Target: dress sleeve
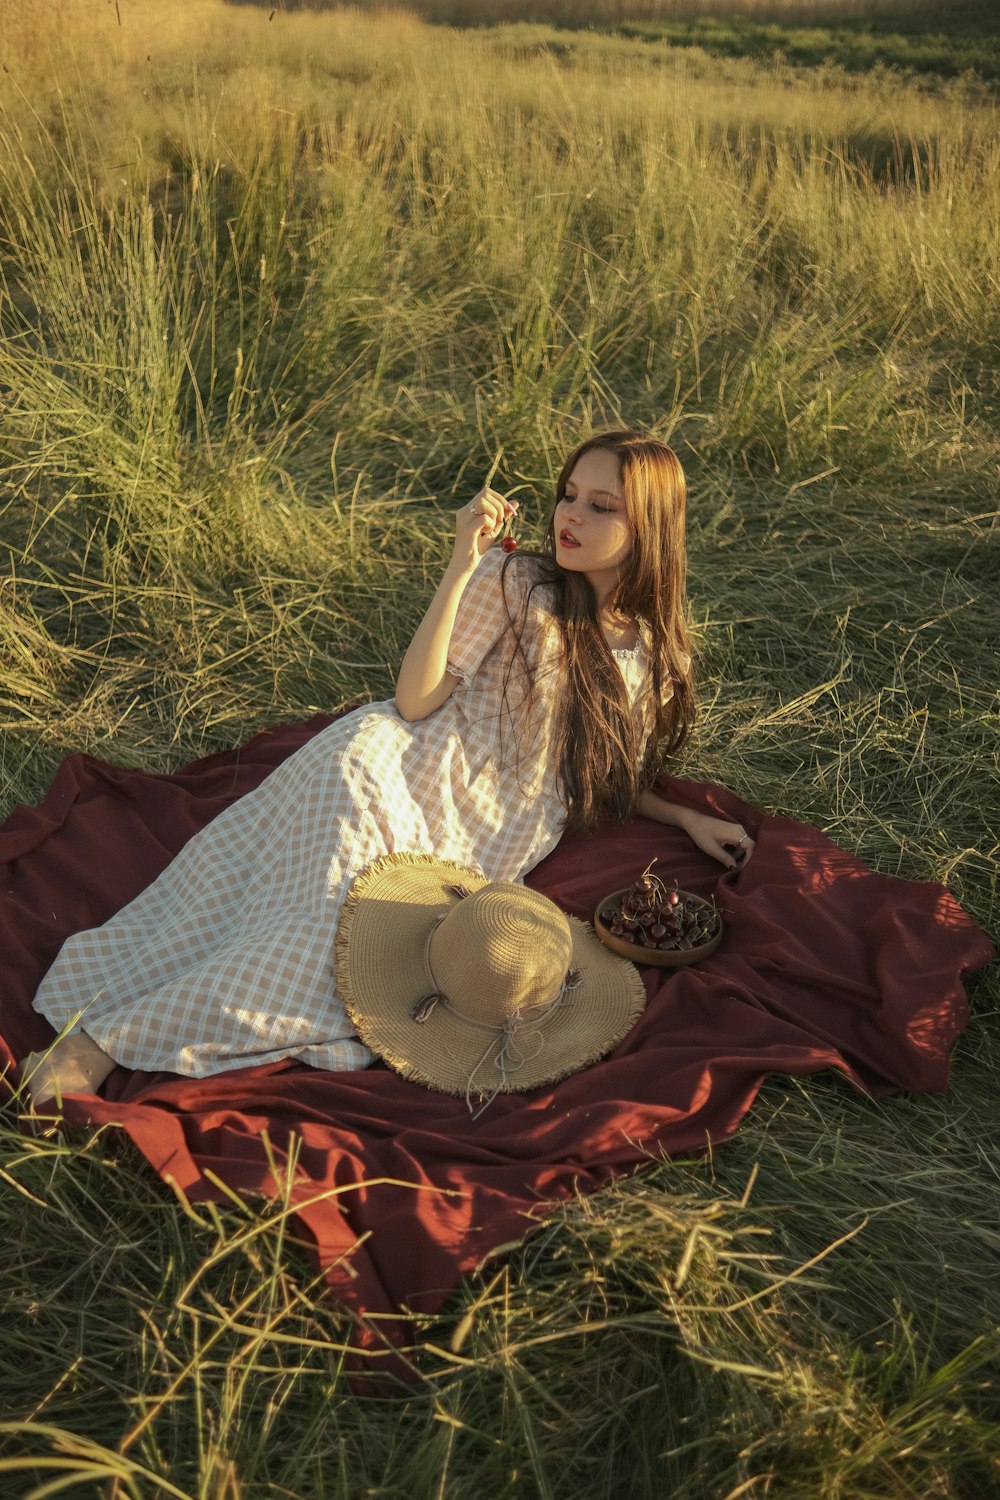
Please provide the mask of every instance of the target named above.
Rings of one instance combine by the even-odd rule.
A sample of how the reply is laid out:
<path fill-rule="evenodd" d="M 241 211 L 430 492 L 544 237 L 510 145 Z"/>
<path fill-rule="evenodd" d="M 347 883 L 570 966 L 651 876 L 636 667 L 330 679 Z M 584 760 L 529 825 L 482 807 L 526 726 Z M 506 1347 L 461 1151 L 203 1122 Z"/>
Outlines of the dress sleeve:
<path fill-rule="evenodd" d="M 463 594 L 453 630 L 447 660 L 447 670 L 466 684 L 476 674 L 488 654 L 508 630 L 511 616 L 516 622 L 522 601 L 522 595 L 516 563 L 503 571 L 503 564 L 507 556 L 498 546 L 486 552 L 478 565 Z"/>

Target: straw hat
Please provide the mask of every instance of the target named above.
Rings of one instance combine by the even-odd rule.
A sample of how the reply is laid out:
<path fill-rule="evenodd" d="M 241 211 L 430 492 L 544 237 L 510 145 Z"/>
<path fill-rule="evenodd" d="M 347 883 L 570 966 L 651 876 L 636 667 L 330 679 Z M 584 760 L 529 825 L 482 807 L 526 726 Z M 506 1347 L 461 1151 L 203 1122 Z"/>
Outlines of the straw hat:
<path fill-rule="evenodd" d="M 336 940 L 336 987 L 362 1040 L 397 1072 L 435 1089 L 467 1098 L 522 1091 L 557 1080 L 598 1060 L 624 1038 L 644 1008 L 645 992 L 637 970 L 603 946 L 586 923 L 567 916 L 544 895 L 514 882 L 490 882 L 477 870 L 431 856 L 396 853 L 376 860 L 355 880 L 342 909 Z"/>

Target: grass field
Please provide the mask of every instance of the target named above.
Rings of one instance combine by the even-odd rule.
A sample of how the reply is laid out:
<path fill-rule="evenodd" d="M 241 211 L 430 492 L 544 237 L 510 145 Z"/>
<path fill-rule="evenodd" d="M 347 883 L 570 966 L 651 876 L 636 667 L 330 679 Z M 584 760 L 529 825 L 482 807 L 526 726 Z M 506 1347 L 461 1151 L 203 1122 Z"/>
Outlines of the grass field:
<path fill-rule="evenodd" d="M 531 19 L 465 29 L 407 12 L 302 11 L 167 0 L 0 0 L 0 723 L 0 811 L 39 799 L 61 757 L 76 749 L 161 771 L 245 737 L 260 725 L 383 695 L 446 554 L 449 512 L 472 492 L 502 445 L 501 485 L 518 486 L 526 537 L 539 524 L 562 454 L 592 428 L 625 419 L 675 443 L 691 478 L 691 592 L 704 708 L 684 774 L 720 780 L 758 804 L 813 820 L 885 873 L 945 881 L 995 937 L 1000 829 L 997 764 L 1000 159 L 994 25 L 980 6 L 937 52 L 913 41 L 928 6 L 602 6 L 584 30 Z M 1000 1493 L 996 970 L 972 981 L 973 1023 L 957 1050 L 950 1094 L 869 1103 L 832 1079 L 770 1080 L 735 1141 L 562 1209 L 525 1245 L 472 1279 L 423 1331 L 423 1382 L 393 1398 L 357 1400 L 340 1370 L 345 1328 L 274 1209 L 186 1212 L 112 1134 L 37 1142 L 0 1127 L 1 1493 L 238 1499 L 351 1497 L 954 1500 Z M 809 24 L 833 40 L 795 51 L 786 38 Z M 890 39 L 861 55 L 865 25 Z"/>

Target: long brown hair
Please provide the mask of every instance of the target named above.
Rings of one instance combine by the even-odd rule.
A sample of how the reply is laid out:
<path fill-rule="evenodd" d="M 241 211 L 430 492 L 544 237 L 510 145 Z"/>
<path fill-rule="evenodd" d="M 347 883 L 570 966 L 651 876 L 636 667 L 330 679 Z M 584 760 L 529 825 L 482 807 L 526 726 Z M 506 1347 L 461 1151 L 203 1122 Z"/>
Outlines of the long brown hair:
<path fill-rule="evenodd" d="M 685 523 L 686 481 L 674 450 L 651 435 L 633 430 L 615 430 L 595 435 L 578 446 L 565 461 L 556 483 L 555 504 L 548 529 L 539 583 L 554 585 L 564 643 L 567 689 L 556 724 L 553 749 L 558 757 L 560 789 L 567 809 L 567 827 L 587 832 L 607 822 L 623 822 L 634 814 L 639 796 L 649 785 L 662 757 L 679 751 L 692 727 L 695 707 L 689 639 L 685 619 Z M 595 590 L 585 575 L 560 568 L 555 557 L 555 512 L 578 460 L 593 448 L 615 453 L 619 463 L 626 514 L 635 540 L 608 605 L 641 625 L 650 657 L 650 690 L 644 725 L 637 722 L 620 672 L 600 626 Z M 669 684 L 674 690 L 664 703 Z"/>

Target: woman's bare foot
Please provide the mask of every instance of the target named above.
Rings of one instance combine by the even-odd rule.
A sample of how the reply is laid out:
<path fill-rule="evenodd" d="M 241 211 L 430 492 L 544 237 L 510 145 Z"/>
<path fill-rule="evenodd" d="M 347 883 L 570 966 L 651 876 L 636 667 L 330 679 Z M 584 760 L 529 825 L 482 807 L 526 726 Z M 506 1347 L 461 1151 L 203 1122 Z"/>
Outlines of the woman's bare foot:
<path fill-rule="evenodd" d="M 20 1065 L 23 1087 L 34 1111 L 51 1102 L 59 1106 L 64 1095 L 74 1093 L 94 1093 L 116 1065 L 114 1060 L 106 1053 L 82 1030 L 60 1037 L 48 1050 L 30 1053 Z"/>

